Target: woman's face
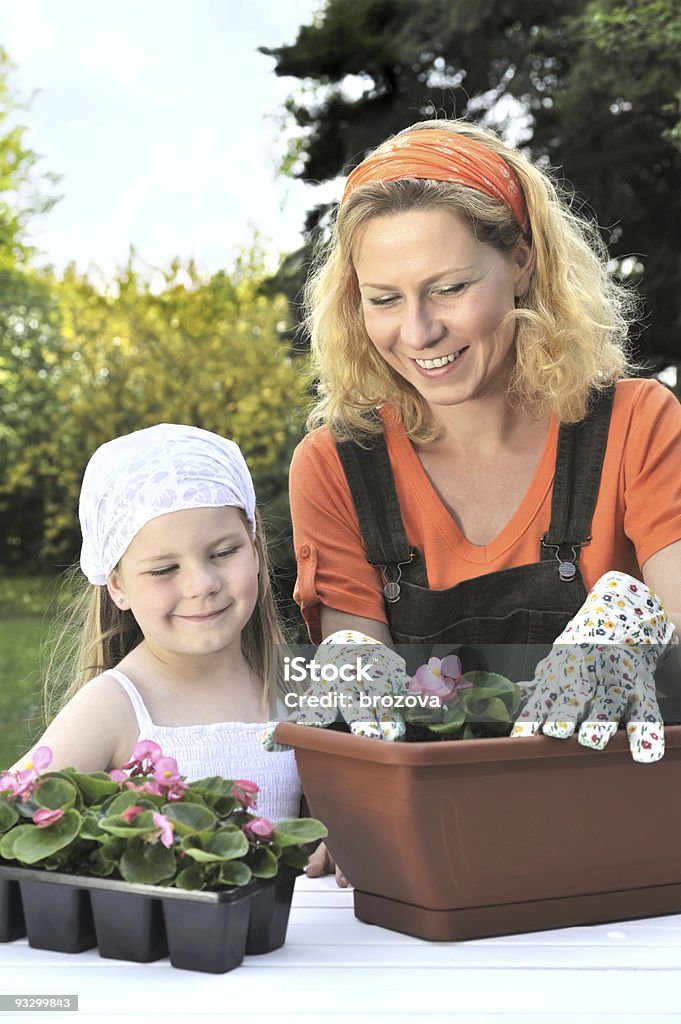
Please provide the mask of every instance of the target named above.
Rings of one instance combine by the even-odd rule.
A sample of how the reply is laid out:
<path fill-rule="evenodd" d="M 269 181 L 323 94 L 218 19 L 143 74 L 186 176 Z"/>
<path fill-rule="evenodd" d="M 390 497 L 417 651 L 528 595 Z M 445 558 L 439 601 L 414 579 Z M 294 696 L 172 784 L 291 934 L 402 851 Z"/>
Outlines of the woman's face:
<path fill-rule="evenodd" d="M 530 250 L 525 242 L 519 242 L 511 256 L 505 256 L 490 245 L 476 240 L 469 227 L 455 214 L 445 208 L 376 217 L 359 231 L 352 254 L 361 294 L 363 316 L 368 335 L 380 356 L 433 406 L 450 406 L 504 390 L 514 359 L 514 322 L 499 326 L 505 315 L 515 307 L 515 299 L 527 290 L 531 274 Z"/>

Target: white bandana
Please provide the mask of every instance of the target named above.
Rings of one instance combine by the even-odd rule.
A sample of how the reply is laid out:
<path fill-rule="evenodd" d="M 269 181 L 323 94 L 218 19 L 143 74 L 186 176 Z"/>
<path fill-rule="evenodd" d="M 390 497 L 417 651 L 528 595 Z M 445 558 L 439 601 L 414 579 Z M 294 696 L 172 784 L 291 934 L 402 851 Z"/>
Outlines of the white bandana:
<path fill-rule="evenodd" d="M 83 538 L 80 561 L 82 571 L 92 584 L 103 585 L 139 530 L 152 519 L 171 512 L 193 508 L 233 506 L 243 510 L 251 525 L 251 534 L 255 537 L 255 495 L 251 476 L 237 443 L 197 427 L 172 424 L 160 424 L 119 437 L 100 446 L 92 456 L 85 471 L 80 494 L 79 513 Z"/>

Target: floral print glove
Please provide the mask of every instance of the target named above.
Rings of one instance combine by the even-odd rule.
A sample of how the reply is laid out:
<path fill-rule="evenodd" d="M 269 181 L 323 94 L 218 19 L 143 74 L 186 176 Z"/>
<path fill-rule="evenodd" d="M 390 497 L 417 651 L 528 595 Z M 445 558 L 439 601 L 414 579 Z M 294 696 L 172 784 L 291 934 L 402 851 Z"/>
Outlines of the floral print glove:
<path fill-rule="evenodd" d="M 654 674 L 658 660 L 669 644 L 676 641 L 673 626 L 659 600 L 646 585 L 623 573 L 611 572 L 598 579 L 584 604 L 557 639 L 549 655 L 538 664 L 533 682 L 523 687 L 525 698 L 511 736 L 531 736 L 541 729 L 546 735 L 563 739 L 572 736 L 579 723 L 578 742 L 593 749 L 603 749 L 616 731 L 621 720 L 626 721 L 631 755 L 636 762 L 655 762 L 664 755 L 664 729 L 655 691 Z"/>
<path fill-rule="evenodd" d="M 340 630 L 325 639 L 315 653 L 316 675 L 321 676 L 299 699 L 299 707 L 289 716 L 289 720 L 301 725 L 316 727 L 327 727 L 335 722 L 340 714 L 355 735 L 397 742 L 405 736 L 405 725 L 403 717 L 392 705 L 393 695 L 405 695 L 408 681 L 404 659 L 379 641 L 353 630 Z M 286 745 L 276 743 L 273 737 L 274 726 L 263 733 L 263 744 L 267 750 L 274 751 L 289 749 Z M 358 645 L 366 649 L 358 651 Z"/>

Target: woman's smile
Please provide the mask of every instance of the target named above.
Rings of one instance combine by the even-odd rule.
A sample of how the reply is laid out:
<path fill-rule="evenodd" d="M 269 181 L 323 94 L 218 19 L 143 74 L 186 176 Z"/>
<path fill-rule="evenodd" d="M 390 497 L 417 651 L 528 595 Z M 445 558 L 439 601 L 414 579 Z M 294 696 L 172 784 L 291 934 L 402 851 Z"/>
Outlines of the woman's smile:
<path fill-rule="evenodd" d="M 431 371 L 445 371 L 455 362 L 459 362 L 469 347 L 467 346 L 447 355 L 424 359 L 418 357 L 413 360 L 422 371 L 427 371 L 426 376 L 440 376 L 444 373 L 434 373 Z"/>

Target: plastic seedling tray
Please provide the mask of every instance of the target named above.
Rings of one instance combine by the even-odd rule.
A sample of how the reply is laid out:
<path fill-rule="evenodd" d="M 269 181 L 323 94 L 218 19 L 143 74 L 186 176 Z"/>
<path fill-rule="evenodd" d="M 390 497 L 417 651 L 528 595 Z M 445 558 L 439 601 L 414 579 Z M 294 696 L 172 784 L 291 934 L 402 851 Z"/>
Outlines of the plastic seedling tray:
<path fill-rule="evenodd" d="M 119 880 L 78 876 L 0 863 L 0 941 L 11 941 L 27 933 L 31 946 L 63 952 L 79 952 L 98 944 L 101 957 L 149 962 L 169 955 L 173 967 L 222 974 L 240 965 L 245 954 L 262 954 L 278 948 L 284 943 L 295 878 L 301 872 L 285 867 L 275 879 L 253 882 L 247 886 L 219 892 L 187 891 L 168 887 L 134 884 Z"/>

